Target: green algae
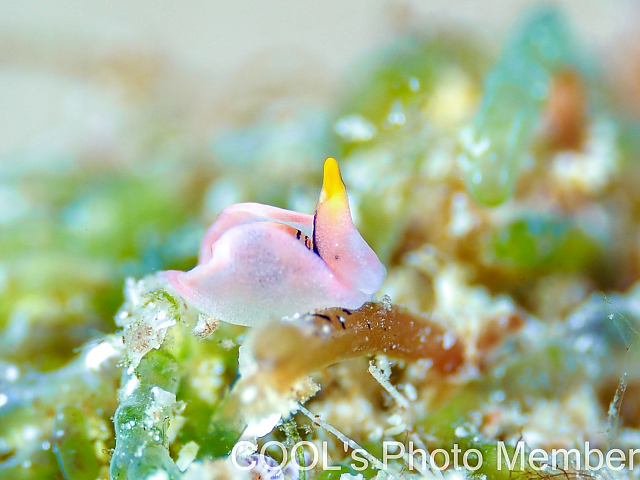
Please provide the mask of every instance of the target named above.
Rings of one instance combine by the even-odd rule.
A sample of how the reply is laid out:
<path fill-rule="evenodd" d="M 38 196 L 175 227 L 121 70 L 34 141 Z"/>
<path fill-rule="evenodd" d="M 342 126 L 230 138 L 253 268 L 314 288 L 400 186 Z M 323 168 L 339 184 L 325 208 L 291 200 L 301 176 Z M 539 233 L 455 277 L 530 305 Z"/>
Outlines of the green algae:
<path fill-rule="evenodd" d="M 349 465 L 343 464 L 336 464 L 332 465 L 329 465 L 330 468 L 322 472 L 317 476 L 316 475 L 315 480 L 340 480 L 341 475 L 346 473 L 355 476 L 359 473 L 363 473 L 355 470 Z"/>
<path fill-rule="evenodd" d="M 539 350 L 522 354 L 509 365 L 504 367 L 504 371 L 500 372 L 499 384 L 507 399 L 516 400 L 524 404 L 529 403 L 534 399 L 544 398 L 549 399 L 560 398 L 578 388 L 587 376 L 584 366 L 586 362 L 582 356 L 568 345 L 560 341 L 556 341 L 545 346 Z"/>
<path fill-rule="evenodd" d="M 117 317 L 125 329 L 124 339 L 127 350 L 119 397 L 119 404 L 114 414 L 115 444 L 110 466 L 111 479 L 130 479 L 143 478 L 156 472 L 163 472 L 171 479 L 177 479 L 182 476 L 169 453 L 170 441 L 168 435 L 171 424 L 184 409 L 184 403 L 177 400 L 176 395 L 185 372 L 184 367 L 190 356 L 190 341 L 193 337 L 185 335 L 181 320 L 183 310 L 175 299 L 166 292 L 154 288 L 147 289 L 145 280 L 135 284 L 130 284 L 125 303 Z M 155 282 L 149 281 L 152 288 Z"/>
<path fill-rule="evenodd" d="M 189 221 L 196 195 L 182 195 L 173 180 L 168 184 L 165 176 L 156 175 L 138 178 L 112 174 L 100 176 L 76 172 L 69 175 L 50 178 L 35 174 L 20 179 L 17 183 L 32 207 L 24 216 L 4 227 L 0 239 L 0 270 L 2 274 L 3 293 L 0 297 L 0 328 L 6 329 L 7 339 L 0 333 L 0 346 L 6 359 L 17 363 L 28 362 L 36 371 L 53 371 L 73 359 L 75 350 L 94 338 L 113 329 L 112 316 L 121 301 L 121 284 L 126 274 L 144 275 L 156 269 L 181 268 L 194 261 L 203 228 L 195 229 Z M 164 247 L 173 236 L 182 248 Z"/>
<path fill-rule="evenodd" d="M 494 263 L 504 267 L 530 272 L 567 271 L 586 270 L 598 263 L 604 254 L 603 246 L 594 238 L 589 235 L 581 228 L 570 221 L 551 217 L 537 216 L 516 219 L 495 231 L 488 246 L 489 255 Z"/>
<path fill-rule="evenodd" d="M 164 471 L 169 479 L 179 479 L 181 475 L 169 454 L 167 434 L 167 429 L 179 408 L 175 396 L 180 378 L 180 371 L 177 360 L 168 353 L 153 350 L 147 354 L 133 374 L 124 376 L 126 390 L 128 382 L 133 382 L 132 391 L 121 393 L 122 399 L 114 415 L 114 424 L 116 435 L 116 444 L 111 461 L 110 474 L 112 479 L 133 479 L 144 478 L 155 472 Z"/>
<path fill-rule="evenodd" d="M 491 392 L 491 388 L 487 381 L 480 382 L 476 381 L 467 384 L 447 399 L 446 403 L 440 406 L 421 419 L 418 425 L 424 432 L 428 436 L 435 438 L 443 445 L 453 445 L 459 438 L 455 433 L 456 427 L 470 420 L 470 414 L 481 409 L 482 405 L 488 401 Z"/>
<path fill-rule="evenodd" d="M 357 115 L 371 123 L 387 139 L 391 139 L 403 130 L 415 128 L 418 121 L 424 117 L 425 111 L 435 92 L 443 80 L 450 80 L 451 76 L 459 74 L 475 81 L 479 80 L 487 64 L 484 52 L 463 37 L 439 36 L 428 38 L 409 35 L 399 40 L 385 51 L 377 54 L 375 58 L 363 63 L 357 73 L 358 82 L 354 84 L 347 91 L 340 106 L 339 118 L 348 115 Z M 364 139 L 352 139 L 347 135 L 339 135 L 345 155 L 362 143 Z M 371 139 L 378 140 L 374 135 Z"/>
<path fill-rule="evenodd" d="M 361 203 L 360 210 L 362 228 L 360 230 L 363 237 L 376 251 L 382 261 L 389 261 L 393 254 L 393 247 L 399 240 L 399 233 L 402 229 L 400 225 L 407 222 L 393 212 L 389 209 L 381 208 L 383 201 L 372 192 L 368 192 L 361 196 Z M 398 192 L 397 202 L 401 205 L 406 205 L 409 199 L 405 192 Z"/>
<path fill-rule="evenodd" d="M 86 421 L 81 410 L 77 406 L 67 405 L 57 410 L 53 427 L 53 438 L 54 450 L 58 458 L 62 472 L 67 480 L 94 480 L 98 478 L 100 468 L 94 452 L 92 442 L 88 439 Z"/>
<path fill-rule="evenodd" d="M 90 425 L 102 424 L 107 425 L 109 421 L 107 412 L 115 408 L 113 400 L 114 385 L 113 370 L 104 371 L 101 375 L 91 374 L 84 376 L 70 374 L 72 370 L 67 367 L 61 372 L 54 372 L 20 380 L 2 391 L 10 400 L 0 410 L 3 419 L 0 423 L 0 442 L 10 449 L 1 455 L 0 478 L 64 478 L 68 480 L 92 475 L 100 465 L 95 456 L 95 432 L 89 433 Z M 33 437 L 32 442 L 25 442 L 25 436 Z M 82 411 L 75 405 L 82 405 Z"/>
<path fill-rule="evenodd" d="M 201 399 L 197 392 L 191 388 L 183 386 L 179 392 L 179 398 L 186 403 L 183 415 L 191 420 L 181 428 L 176 441 L 174 450 L 178 450 L 179 446 L 185 445 L 192 441 L 201 445 L 197 455 L 197 459 L 216 459 L 228 456 L 241 435 L 246 425 L 237 418 L 227 404 L 230 400 L 226 394 L 213 405 Z"/>
<path fill-rule="evenodd" d="M 35 450 L 29 457 L 29 459 L 21 464 L 7 466 L 6 463 L 0 471 L 0 479 L 7 480 L 38 480 L 42 479 L 59 480 L 70 480 L 63 475 L 55 454 L 50 450 Z"/>
<path fill-rule="evenodd" d="M 432 438 L 433 449 L 440 448 L 452 453 L 455 446 L 459 449 L 458 464 L 467 454 L 469 466 L 478 466 L 478 455 L 471 450 L 478 450 L 482 456 L 482 461 L 477 469 L 469 474 L 473 477 L 494 480 L 506 480 L 525 472 L 517 468 L 510 470 L 507 464 L 508 459 L 499 454 L 499 446 L 496 442 L 486 438 L 477 431 L 478 417 L 473 413 L 480 411 L 492 401 L 491 396 L 496 392 L 500 392 L 498 380 L 484 379 L 482 381 L 470 382 L 448 399 L 446 403 L 427 415 L 420 422 L 420 426 L 428 438 Z M 515 449 L 509 445 L 503 445 L 509 459 L 513 458 Z"/>
<path fill-rule="evenodd" d="M 182 478 L 173 458 L 184 445 L 194 441 L 199 447 L 197 459 L 214 459 L 228 455 L 244 429 L 235 425 L 236 418 L 228 418 L 224 407 L 228 404 L 225 389 L 209 401 L 210 394 L 205 395 L 194 388 L 196 373 L 188 367 L 215 358 L 222 371 L 217 373 L 224 381 L 223 385 L 230 385 L 237 375 L 237 347 L 222 347 L 234 337 L 233 328 L 222 328 L 216 340 L 198 340 L 189 327 L 194 320 L 185 313 L 184 305 L 166 291 L 156 288 L 156 281 L 152 278 L 128 285 L 127 301 L 117 316 L 124 327 L 127 352 L 119 395 L 119 405 L 113 417 L 116 436 L 116 444 L 110 466 L 112 479 L 141 478 L 162 471 L 170 478 Z M 178 421 L 181 427 L 172 435 L 171 424 Z M 190 421 L 182 426 L 183 418 Z"/>
<path fill-rule="evenodd" d="M 568 33 L 560 14 L 551 8 L 530 15 L 530 19 L 514 31 L 512 38 L 508 39 L 501 56 L 494 69 L 487 77 L 482 102 L 472 128 L 463 132 L 463 152 L 459 158 L 465 177 L 468 190 L 481 205 L 497 206 L 512 196 L 525 158 L 529 151 L 550 85 L 550 77 L 563 67 L 573 63 L 574 55 Z"/>

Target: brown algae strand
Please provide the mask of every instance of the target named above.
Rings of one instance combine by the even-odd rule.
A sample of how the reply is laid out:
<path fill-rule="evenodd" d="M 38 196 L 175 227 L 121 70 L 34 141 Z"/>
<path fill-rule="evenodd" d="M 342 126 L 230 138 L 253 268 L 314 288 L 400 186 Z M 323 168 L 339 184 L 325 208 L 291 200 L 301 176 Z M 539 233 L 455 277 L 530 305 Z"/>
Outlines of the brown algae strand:
<path fill-rule="evenodd" d="M 431 319 L 411 312 L 405 308 L 384 303 L 367 303 L 358 310 L 352 311 L 338 308 L 320 311 L 293 319 L 268 322 L 251 331 L 246 344 L 258 366 L 258 372 L 272 377 L 269 383 L 279 390 L 286 390 L 298 379 L 335 363 L 358 356 L 383 353 L 393 358 L 415 361 L 422 359 L 432 361 L 432 369 L 443 375 L 456 373 L 465 362 L 465 348 L 453 332 Z"/>

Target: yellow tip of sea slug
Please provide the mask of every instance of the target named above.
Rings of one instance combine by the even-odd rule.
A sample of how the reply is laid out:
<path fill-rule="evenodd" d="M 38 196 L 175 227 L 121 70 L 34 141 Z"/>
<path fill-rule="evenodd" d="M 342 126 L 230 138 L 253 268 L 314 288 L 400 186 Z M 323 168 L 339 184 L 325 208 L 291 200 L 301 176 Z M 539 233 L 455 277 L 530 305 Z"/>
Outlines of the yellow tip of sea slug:
<path fill-rule="evenodd" d="M 337 162 L 334 158 L 330 157 L 326 159 L 324 164 L 323 183 L 320 198 L 321 202 L 332 199 L 334 197 L 343 198 L 345 201 L 347 196 L 345 187 L 341 177 L 339 167 Z"/>

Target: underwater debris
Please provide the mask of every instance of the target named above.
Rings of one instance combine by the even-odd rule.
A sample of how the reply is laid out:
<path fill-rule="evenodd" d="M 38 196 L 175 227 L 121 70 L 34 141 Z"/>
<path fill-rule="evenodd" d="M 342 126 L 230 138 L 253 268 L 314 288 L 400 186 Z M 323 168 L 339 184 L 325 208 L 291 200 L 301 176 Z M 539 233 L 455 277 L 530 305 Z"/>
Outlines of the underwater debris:
<path fill-rule="evenodd" d="M 179 453 L 178 458 L 176 461 L 176 465 L 181 472 L 184 472 L 194 460 L 196 457 L 199 449 L 199 445 L 192 441 L 182 447 Z"/>
<path fill-rule="evenodd" d="M 135 282 L 132 278 L 127 278 L 125 284 L 125 301 L 115 317 L 116 324 L 124 329 L 124 341 L 126 348 L 126 361 L 129 367 L 136 368 L 144 356 L 153 349 L 159 349 L 163 342 L 168 328 L 179 322 L 180 314 L 185 310 L 175 299 L 161 289 L 162 285 L 154 275 Z"/>
<path fill-rule="evenodd" d="M 561 69 L 552 77 L 549 89 L 548 100 L 543 122 L 550 143 L 556 150 L 579 150 L 585 138 L 588 117 L 586 112 L 587 96 L 583 78 L 575 68 L 567 68 L 563 70 Z"/>
<path fill-rule="evenodd" d="M 625 370 L 621 378 L 617 389 L 609 407 L 608 414 L 608 426 L 605 435 L 611 445 L 617 439 L 619 425 L 620 421 L 620 412 L 622 404 L 627 387 L 627 380 L 628 374 Z"/>
<path fill-rule="evenodd" d="M 369 372 L 381 385 L 395 401 L 398 405 L 404 408 L 409 408 L 409 401 L 389 382 L 390 374 L 391 376 L 390 366 L 386 358 L 380 355 L 377 359 L 378 363 L 382 363 L 385 367 L 381 368 L 372 361 L 370 361 Z"/>
<path fill-rule="evenodd" d="M 316 425 L 320 426 L 334 435 L 346 445 L 348 445 L 351 449 L 360 451 L 362 455 L 381 471 L 386 471 L 387 469 L 383 463 L 364 449 L 354 441 L 343 434 L 337 429 L 321 419 L 319 415 L 315 415 L 303 406 L 301 405 L 297 408 Z"/>
<path fill-rule="evenodd" d="M 199 314 L 196 326 L 193 328 L 192 333 L 199 338 L 203 339 L 214 333 L 220 325 L 220 321 L 214 318 L 203 314 Z"/>

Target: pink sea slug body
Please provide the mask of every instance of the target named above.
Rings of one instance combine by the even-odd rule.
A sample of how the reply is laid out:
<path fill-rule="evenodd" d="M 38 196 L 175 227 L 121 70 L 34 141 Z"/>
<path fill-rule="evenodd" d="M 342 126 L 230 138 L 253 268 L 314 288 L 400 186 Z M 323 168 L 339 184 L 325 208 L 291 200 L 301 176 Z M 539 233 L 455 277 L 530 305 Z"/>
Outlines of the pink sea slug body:
<path fill-rule="evenodd" d="M 356 309 L 372 298 L 381 285 L 387 273 L 376 255 L 359 233 L 352 222 L 345 186 L 342 181 L 337 163 L 332 157 L 325 161 L 323 184 L 315 215 L 302 214 L 271 206 L 252 203 L 235 204 L 223 210 L 206 233 L 202 242 L 198 265 L 188 272 L 168 271 L 162 274 L 185 300 L 203 312 L 217 319 L 239 325 L 256 326 L 264 320 L 333 307 Z"/>

